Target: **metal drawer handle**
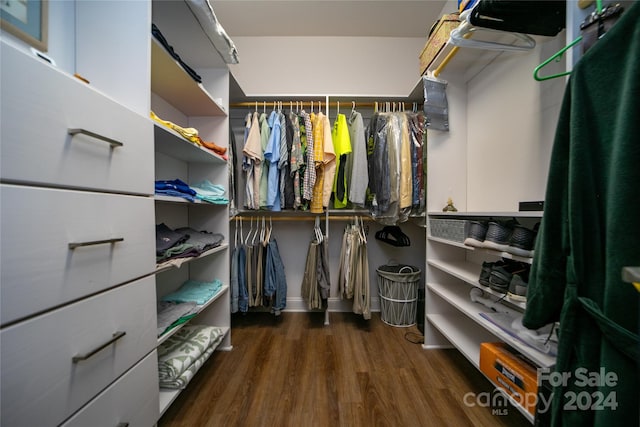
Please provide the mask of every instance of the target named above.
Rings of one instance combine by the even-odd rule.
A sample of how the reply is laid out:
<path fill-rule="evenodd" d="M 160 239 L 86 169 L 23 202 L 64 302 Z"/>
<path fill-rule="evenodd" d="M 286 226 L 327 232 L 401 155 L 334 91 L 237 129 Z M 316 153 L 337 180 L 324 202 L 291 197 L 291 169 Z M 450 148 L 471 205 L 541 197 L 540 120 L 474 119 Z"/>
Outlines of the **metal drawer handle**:
<path fill-rule="evenodd" d="M 113 239 L 97 240 L 98 241 L 79 242 L 69 243 L 67 247 L 71 250 L 75 249 L 79 247 L 90 246 L 104 244 L 111 244 L 124 241 L 124 238 L 111 238 Z"/>
<path fill-rule="evenodd" d="M 127 422 L 122 422 L 116 425 L 118 426 L 115 427 L 129 427 L 129 423 Z"/>
<path fill-rule="evenodd" d="M 72 363 L 76 363 L 80 361 L 86 360 L 98 352 L 126 335 L 126 331 L 118 331 L 113 334 L 111 339 L 96 348 L 92 350 L 88 353 L 81 355 L 77 355 L 72 357 Z"/>
<path fill-rule="evenodd" d="M 114 148 L 123 146 L 123 143 L 118 141 L 90 131 L 80 128 L 68 128 L 68 132 L 71 136 L 78 134 L 84 134 L 92 137 L 106 142 Z"/>

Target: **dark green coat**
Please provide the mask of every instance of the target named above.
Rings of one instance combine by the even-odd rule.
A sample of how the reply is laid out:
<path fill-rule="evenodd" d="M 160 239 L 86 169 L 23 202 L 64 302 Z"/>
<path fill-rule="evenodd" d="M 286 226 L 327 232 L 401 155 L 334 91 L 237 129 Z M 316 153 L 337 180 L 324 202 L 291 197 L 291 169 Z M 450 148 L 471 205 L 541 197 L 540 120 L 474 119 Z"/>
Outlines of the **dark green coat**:
<path fill-rule="evenodd" d="M 526 327 L 536 328 L 559 320 L 559 346 L 556 370 L 570 375 L 566 385 L 554 389 L 552 412 L 553 426 L 638 426 L 640 399 L 638 322 L 639 294 L 631 284 L 621 281 L 622 267 L 640 265 L 640 5 L 637 1 L 622 16 L 612 29 L 581 58 L 573 69 L 564 97 L 553 147 L 546 192 L 544 214 L 536 245 L 528 292 L 528 300 L 523 322 Z M 616 374 L 617 380 L 604 385 L 580 386 L 585 372 L 594 382 L 601 369 Z M 578 409 L 588 402 L 602 406 L 604 410 Z M 572 393 L 578 399 L 571 402 Z"/>

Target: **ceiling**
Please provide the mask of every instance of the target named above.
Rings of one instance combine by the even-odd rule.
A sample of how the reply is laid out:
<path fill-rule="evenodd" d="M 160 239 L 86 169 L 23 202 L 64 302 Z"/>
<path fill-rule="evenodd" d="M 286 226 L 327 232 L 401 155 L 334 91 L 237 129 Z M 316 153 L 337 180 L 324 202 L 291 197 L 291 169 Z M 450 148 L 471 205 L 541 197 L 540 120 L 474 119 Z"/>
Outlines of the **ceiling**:
<path fill-rule="evenodd" d="M 398 0 L 333 0 L 327 1 L 305 0 L 209 0 L 220 23 L 230 37 L 290 36 L 385 37 L 425 37 L 432 25 L 438 19 L 446 0 L 414 0 L 410 1 Z"/>

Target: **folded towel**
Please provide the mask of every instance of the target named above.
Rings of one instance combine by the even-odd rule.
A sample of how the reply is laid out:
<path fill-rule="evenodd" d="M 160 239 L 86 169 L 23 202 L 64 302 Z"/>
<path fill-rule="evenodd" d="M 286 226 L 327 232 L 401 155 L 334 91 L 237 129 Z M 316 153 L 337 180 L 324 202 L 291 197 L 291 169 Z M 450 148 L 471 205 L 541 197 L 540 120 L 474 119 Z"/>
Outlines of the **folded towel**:
<path fill-rule="evenodd" d="M 172 381 L 176 379 L 198 359 L 222 334 L 222 328 L 202 325 L 187 325 L 170 337 L 157 348 L 158 354 L 158 371 L 160 381 Z"/>
<path fill-rule="evenodd" d="M 196 373 L 217 347 L 224 337 L 224 336 L 221 332 L 216 339 L 212 343 L 204 352 L 200 357 L 199 357 L 186 369 L 176 378 L 172 380 L 160 380 L 160 388 L 184 389 Z"/>

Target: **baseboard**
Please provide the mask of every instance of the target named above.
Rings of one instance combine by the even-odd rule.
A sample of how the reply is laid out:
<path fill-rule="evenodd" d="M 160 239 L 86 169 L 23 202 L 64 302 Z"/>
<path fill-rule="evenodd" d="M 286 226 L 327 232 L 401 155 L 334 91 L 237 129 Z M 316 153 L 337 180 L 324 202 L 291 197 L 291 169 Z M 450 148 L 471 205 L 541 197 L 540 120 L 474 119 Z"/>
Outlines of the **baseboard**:
<path fill-rule="evenodd" d="M 328 301 L 328 310 L 331 312 L 352 312 L 352 301 L 340 299 L 339 297 L 330 297 Z M 284 311 L 295 312 L 310 312 L 307 303 L 300 297 L 291 297 L 287 299 L 287 305 Z M 371 312 L 379 312 L 380 308 L 379 297 L 371 297 Z"/>

